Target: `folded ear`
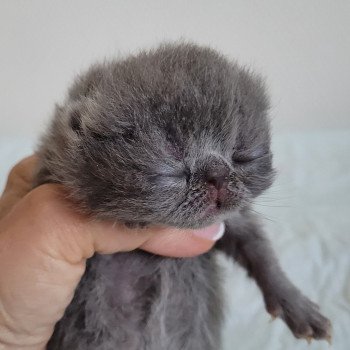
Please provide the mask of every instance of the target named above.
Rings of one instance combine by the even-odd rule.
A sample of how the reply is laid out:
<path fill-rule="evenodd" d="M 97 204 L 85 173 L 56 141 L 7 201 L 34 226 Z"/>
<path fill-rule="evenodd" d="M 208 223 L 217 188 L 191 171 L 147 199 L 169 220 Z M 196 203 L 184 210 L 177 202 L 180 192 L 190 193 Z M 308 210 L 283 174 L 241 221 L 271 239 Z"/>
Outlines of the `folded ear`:
<path fill-rule="evenodd" d="M 82 124 L 81 115 L 79 111 L 75 109 L 71 111 L 69 117 L 69 124 L 71 128 L 74 132 L 78 134 L 82 134 L 83 130 L 82 129 Z"/>

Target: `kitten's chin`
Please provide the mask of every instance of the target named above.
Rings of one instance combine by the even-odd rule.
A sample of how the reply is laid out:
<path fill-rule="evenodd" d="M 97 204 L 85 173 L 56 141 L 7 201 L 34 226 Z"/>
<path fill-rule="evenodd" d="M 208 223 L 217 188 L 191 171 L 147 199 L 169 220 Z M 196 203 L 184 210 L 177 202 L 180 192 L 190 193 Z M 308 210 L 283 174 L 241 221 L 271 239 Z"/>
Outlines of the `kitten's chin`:
<path fill-rule="evenodd" d="M 208 216 L 210 217 L 214 217 L 218 215 L 220 211 L 220 210 L 216 203 L 215 203 L 208 205 L 208 206 L 201 214 L 201 218 L 208 218 Z"/>
<path fill-rule="evenodd" d="M 203 222 L 203 225 L 207 226 L 215 222 L 221 222 L 230 217 L 236 212 L 238 212 L 245 205 L 243 201 L 238 201 L 234 203 L 223 203 L 220 206 L 216 203 L 212 203 L 207 206 L 199 215 L 199 221 Z"/>

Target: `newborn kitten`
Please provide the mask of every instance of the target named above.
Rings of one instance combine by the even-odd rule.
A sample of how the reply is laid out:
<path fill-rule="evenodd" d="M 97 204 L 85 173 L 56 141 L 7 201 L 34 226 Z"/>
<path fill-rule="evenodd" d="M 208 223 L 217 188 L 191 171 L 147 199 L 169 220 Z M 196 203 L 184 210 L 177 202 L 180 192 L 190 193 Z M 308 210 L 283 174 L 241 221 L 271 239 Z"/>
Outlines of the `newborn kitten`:
<path fill-rule="evenodd" d="M 330 322 L 319 313 L 317 305 L 310 301 L 290 282 L 281 269 L 257 218 L 250 210 L 250 202 L 272 184 L 273 175 L 268 116 L 268 101 L 261 79 L 210 49 L 188 44 L 169 44 L 122 60 L 96 65 L 75 81 L 64 104 L 56 109 L 54 120 L 39 149 L 40 164 L 36 184 L 55 182 L 65 184 L 78 209 L 96 218 L 115 220 L 133 226 L 160 224 L 185 228 L 201 228 L 216 222 L 225 222 L 226 232 L 211 251 L 198 257 L 185 259 L 160 257 L 141 251 L 108 255 L 96 255 L 88 261 L 87 269 L 64 316 L 58 324 L 48 346 L 49 350 L 143 350 L 216 350 L 220 348 L 220 331 L 223 309 L 219 274 L 214 255 L 220 251 L 242 264 L 261 289 L 268 312 L 284 320 L 297 338 L 330 339 Z"/>

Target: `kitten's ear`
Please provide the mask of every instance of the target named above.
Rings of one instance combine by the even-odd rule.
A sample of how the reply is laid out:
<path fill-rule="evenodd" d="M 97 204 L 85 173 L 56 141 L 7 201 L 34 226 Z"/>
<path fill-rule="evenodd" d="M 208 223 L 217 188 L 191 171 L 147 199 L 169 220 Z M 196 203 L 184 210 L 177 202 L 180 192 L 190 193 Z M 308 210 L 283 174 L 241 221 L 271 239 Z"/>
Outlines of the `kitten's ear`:
<path fill-rule="evenodd" d="M 69 119 L 69 124 L 71 128 L 75 133 L 80 135 L 83 133 L 82 126 L 82 120 L 80 112 L 78 110 L 74 110 L 70 112 Z"/>

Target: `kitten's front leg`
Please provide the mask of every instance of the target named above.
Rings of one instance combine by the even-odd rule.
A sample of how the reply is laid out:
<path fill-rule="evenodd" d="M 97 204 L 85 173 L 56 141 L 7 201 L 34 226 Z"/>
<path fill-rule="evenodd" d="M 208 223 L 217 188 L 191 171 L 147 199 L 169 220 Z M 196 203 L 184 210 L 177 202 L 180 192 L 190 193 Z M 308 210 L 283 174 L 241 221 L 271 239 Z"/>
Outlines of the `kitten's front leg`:
<path fill-rule="evenodd" d="M 267 311 L 274 317 L 281 317 L 287 324 L 293 333 L 298 338 L 306 338 L 309 342 L 312 338 L 317 339 L 325 339 L 330 341 L 331 337 L 331 325 L 330 321 L 320 314 L 318 306 L 302 294 L 290 281 L 283 272 L 269 243 L 257 220 L 249 212 L 245 212 L 234 217 L 226 222 L 226 232 L 222 239 L 217 242 L 216 248 L 222 251 L 229 256 L 235 259 L 243 266 L 247 269 L 249 276 L 255 279 L 263 294 L 264 299 Z"/>

